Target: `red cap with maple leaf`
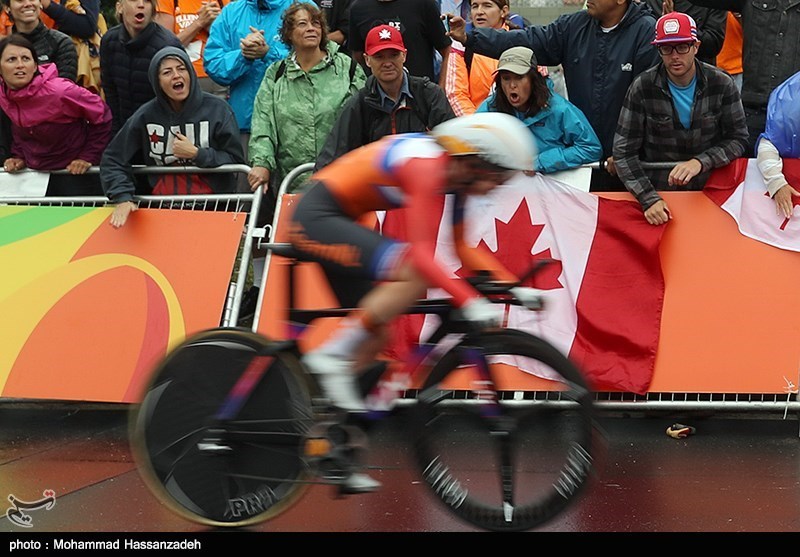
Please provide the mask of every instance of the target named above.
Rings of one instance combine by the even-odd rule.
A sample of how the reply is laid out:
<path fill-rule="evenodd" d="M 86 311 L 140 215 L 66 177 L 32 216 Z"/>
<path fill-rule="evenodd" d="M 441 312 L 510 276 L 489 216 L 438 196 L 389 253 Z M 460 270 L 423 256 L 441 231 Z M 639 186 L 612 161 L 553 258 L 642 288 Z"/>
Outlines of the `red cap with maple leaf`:
<path fill-rule="evenodd" d="M 379 25 L 371 29 L 367 35 L 365 42 L 365 53 L 371 56 L 380 51 L 387 49 L 393 49 L 406 52 L 402 36 L 399 30 L 392 26 L 388 25 Z"/>

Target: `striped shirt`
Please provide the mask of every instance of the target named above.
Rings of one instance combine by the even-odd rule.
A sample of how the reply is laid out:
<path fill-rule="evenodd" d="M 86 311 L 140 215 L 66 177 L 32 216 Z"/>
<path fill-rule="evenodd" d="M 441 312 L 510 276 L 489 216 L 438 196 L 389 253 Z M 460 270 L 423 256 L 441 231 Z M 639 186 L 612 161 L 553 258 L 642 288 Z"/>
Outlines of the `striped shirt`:
<path fill-rule="evenodd" d="M 625 97 L 614 139 L 613 154 L 618 174 L 627 188 L 646 209 L 661 199 L 656 190 L 701 190 L 712 169 L 723 166 L 744 155 L 748 134 L 740 93 L 730 76 L 718 68 L 696 60 L 697 78 L 690 128 L 686 129 L 681 123 L 673 102 L 664 65 L 660 63 L 639 75 L 632 84 Z M 702 172 L 685 186 L 668 186 L 668 178 L 671 168 L 643 169 L 640 162 L 681 162 L 696 158 L 702 165 Z"/>

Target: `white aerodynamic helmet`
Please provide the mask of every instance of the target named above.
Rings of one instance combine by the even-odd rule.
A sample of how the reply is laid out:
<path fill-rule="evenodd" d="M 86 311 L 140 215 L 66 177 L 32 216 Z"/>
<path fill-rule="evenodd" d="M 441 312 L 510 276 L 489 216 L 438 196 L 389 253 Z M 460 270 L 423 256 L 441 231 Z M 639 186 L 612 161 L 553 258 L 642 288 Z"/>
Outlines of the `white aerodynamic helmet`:
<path fill-rule="evenodd" d="M 438 125 L 431 130 L 432 135 L 452 156 L 475 155 L 492 164 L 505 169 L 525 171 L 532 170 L 537 151 L 535 141 L 531 132 L 520 120 L 508 114 L 496 112 L 482 112 L 451 119 Z"/>

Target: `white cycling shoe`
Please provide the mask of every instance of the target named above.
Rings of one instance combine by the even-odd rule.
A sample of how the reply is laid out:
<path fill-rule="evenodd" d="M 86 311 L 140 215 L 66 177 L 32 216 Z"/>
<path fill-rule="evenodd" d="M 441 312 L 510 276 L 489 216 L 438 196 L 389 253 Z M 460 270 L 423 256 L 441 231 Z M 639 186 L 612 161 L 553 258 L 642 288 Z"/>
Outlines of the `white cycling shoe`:
<path fill-rule="evenodd" d="M 303 357 L 303 362 L 308 369 L 316 378 L 325 395 L 329 398 L 334 406 L 352 413 L 365 413 L 367 409 L 362 395 L 359 389 L 356 378 L 352 372 L 350 362 L 322 353 L 311 352 Z"/>
<path fill-rule="evenodd" d="M 381 483 L 366 474 L 360 473 L 351 473 L 348 477 L 343 480 L 339 487 L 339 492 L 342 494 L 357 494 L 374 492 L 378 490 L 382 487 Z"/>

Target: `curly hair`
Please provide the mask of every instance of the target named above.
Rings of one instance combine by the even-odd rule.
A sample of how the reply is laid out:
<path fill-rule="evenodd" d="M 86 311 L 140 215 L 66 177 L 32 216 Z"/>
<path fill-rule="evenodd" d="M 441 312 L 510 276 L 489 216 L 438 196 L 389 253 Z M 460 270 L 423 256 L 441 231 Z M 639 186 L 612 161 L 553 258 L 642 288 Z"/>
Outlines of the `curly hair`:
<path fill-rule="evenodd" d="M 291 36 L 294 30 L 298 12 L 302 11 L 306 11 L 312 23 L 320 23 L 322 32 L 321 35 L 320 47 L 324 50 L 328 40 L 328 34 L 327 23 L 324 12 L 314 3 L 302 2 L 294 2 L 282 13 L 282 23 L 279 32 L 280 39 L 286 46 L 292 49 L 293 45 L 291 41 Z"/>

